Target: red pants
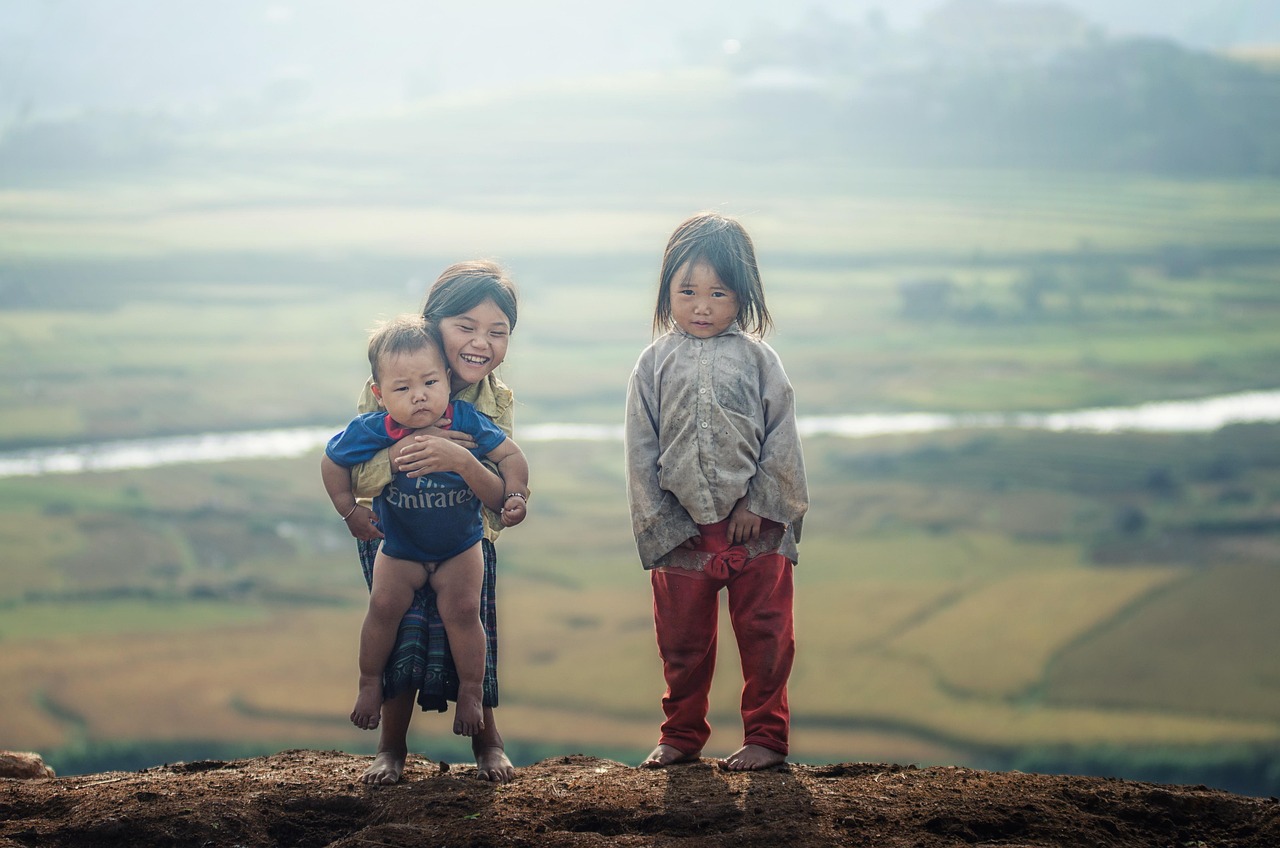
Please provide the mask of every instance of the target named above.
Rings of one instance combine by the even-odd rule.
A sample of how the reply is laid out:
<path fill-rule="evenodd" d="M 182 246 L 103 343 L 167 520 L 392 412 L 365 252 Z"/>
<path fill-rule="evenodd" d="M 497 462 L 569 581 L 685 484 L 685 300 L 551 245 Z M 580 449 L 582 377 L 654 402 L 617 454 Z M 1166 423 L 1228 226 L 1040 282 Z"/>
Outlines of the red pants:
<path fill-rule="evenodd" d="M 657 641 L 667 687 L 662 703 L 666 719 L 662 725 L 660 742 L 688 754 L 700 753 L 712 733 L 707 718 L 717 643 L 720 588 L 727 588 L 729 612 L 740 655 L 744 681 L 741 702 L 745 744 L 758 745 L 783 754 L 789 754 L 789 715 L 787 685 L 794 658 L 793 594 L 792 563 L 777 553 L 759 556 L 722 579 L 683 575 L 675 571 L 651 571 Z M 726 538 L 727 521 L 699 527 L 702 541 L 698 549 L 719 552 L 733 550 Z"/>

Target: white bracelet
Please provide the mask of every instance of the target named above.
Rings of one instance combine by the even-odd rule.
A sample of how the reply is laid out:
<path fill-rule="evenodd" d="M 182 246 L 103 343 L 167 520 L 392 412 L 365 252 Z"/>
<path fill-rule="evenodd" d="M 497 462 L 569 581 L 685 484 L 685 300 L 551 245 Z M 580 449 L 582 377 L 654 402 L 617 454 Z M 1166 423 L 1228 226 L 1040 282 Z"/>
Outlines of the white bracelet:
<path fill-rule="evenodd" d="M 527 497 L 523 494 L 516 492 L 510 492 L 505 495 L 504 500 L 509 499 L 515 497 L 519 498 L 527 504 Z"/>
<path fill-rule="evenodd" d="M 341 517 L 344 522 L 350 518 L 358 508 L 360 504 L 356 503 L 349 512 Z"/>

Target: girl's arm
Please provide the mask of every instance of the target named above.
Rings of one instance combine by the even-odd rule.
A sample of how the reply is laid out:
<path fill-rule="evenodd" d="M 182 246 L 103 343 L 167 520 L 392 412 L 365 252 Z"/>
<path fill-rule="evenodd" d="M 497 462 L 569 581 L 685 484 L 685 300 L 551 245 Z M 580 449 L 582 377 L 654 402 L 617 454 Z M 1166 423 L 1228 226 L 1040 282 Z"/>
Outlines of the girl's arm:
<path fill-rule="evenodd" d="M 496 464 L 503 483 L 502 505 L 496 510 L 492 505 L 485 504 L 500 514 L 503 526 L 513 526 L 522 522 L 527 514 L 529 468 L 527 459 L 516 443 L 512 439 L 508 438 L 486 457 Z"/>
<path fill-rule="evenodd" d="M 366 507 L 357 505 L 353 490 L 351 470 L 338 464 L 326 454 L 321 458 L 321 471 L 322 481 L 332 503 L 354 537 L 366 541 L 384 537 L 376 525 L 376 516 Z"/>
<path fill-rule="evenodd" d="M 756 471 L 748 486 L 747 494 L 739 504 L 752 514 L 784 524 L 792 524 L 798 540 L 802 517 L 808 509 L 807 482 L 800 439 L 797 427 L 793 389 L 777 356 L 770 350 L 771 357 L 762 363 L 762 402 L 764 422 L 764 434 Z"/>
<path fill-rule="evenodd" d="M 634 533 L 642 562 L 646 568 L 652 567 L 657 560 L 677 547 L 690 545 L 697 536 L 697 525 L 672 493 L 662 488 L 658 479 L 660 444 L 658 428 L 659 405 L 651 367 L 643 355 L 631 377 L 628 388 L 624 429 L 627 489 Z"/>
<path fill-rule="evenodd" d="M 486 456 L 496 462 L 502 471 L 510 470 L 512 478 L 508 481 L 502 475 L 493 471 L 471 453 L 451 440 L 435 437 L 425 437 L 419 450 L 422 474 L 445 471 L 458 473 L 485 506 L 506 518 L 506 500 L 519 501 L 519 509 L 512 512 L 513 519 L 518 512 L 520 521 L 524 516 L 523 502 L 518 498 L 507 499 L 507 493 L 517 492 L 527 497 L 528 464 L 522 452 L 511 439 L 506 439 Z"/>
<path fill-rule="evenodd" d="M 398 442 L 390 448 L 390 460 L 393 471 L 407 472 L 410 477 L 422 476 L 418 473 L 425 458 L 420 454 L 427 437 L 431 437 L 447 439 L 468 450 L 473 450 L 478 446 L 472 435 L 459 429 L 442 429 L 439 425 L 426 428 L 421 428 Z M 441 424 L 449 423 L 449 419 L 442 419 Z"/>
<path fill-rule="evenodd" d="M 351 467 L 349 477 L 352 492 L 357 498 L 375 498 L 392 480 L 391 452 L 395 446 L 380 451 L 367 461 Z M 413 438 L 409 436 L 403 442 Z"/>

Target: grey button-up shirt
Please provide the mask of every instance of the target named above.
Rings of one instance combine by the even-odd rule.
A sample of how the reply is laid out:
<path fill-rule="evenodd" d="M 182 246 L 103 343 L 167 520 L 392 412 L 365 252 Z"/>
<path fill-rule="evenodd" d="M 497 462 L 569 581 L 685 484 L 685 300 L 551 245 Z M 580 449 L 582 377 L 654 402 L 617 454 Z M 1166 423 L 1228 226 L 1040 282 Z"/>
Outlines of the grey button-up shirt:
<path fill-rule="evenodd" d="M 736 325 L 721 335 L 703 340 L 675 330 L 657 339 L 641 354 L 629 382 L 625 428 L 628 495 L 639 554 L 645 569 L 670 566 L 700 570 L 700 560 L 676 547 L 697 533 L 697 524 L 712 524 L 727 518 L 734 505 L 745 496 L 748 510 L 783 526 L 782 533 L 767 534 L 747 551 L 753 556 L 775 549 L 793 562 L 798 560 L 797 544 L 808 500 L 802 452 L 796 426 L 793 391 L 778 356 L 766 343 L 741 332 Z"/>

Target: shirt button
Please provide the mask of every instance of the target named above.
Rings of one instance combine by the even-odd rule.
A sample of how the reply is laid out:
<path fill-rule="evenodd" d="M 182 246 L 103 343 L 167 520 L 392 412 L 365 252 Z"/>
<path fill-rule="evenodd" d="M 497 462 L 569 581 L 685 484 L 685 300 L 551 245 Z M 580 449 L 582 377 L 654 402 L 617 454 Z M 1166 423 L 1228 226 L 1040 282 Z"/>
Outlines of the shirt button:
<path fill-rule="evenodd" d="M 701 364 L 708 364 L 709 360 L 705 358 L 701 359 Z"/>
<path fill-rule="evenodd" d="M 704 429 L 708 428 L 709 425 L 708 422 L 703 421 L 700 426 Z"/>
<path fill-rule="evenodd" d="M 704 395 L 705 395 L 707 391 L 705 387 L 699 389 L 699 394 Z"/>

